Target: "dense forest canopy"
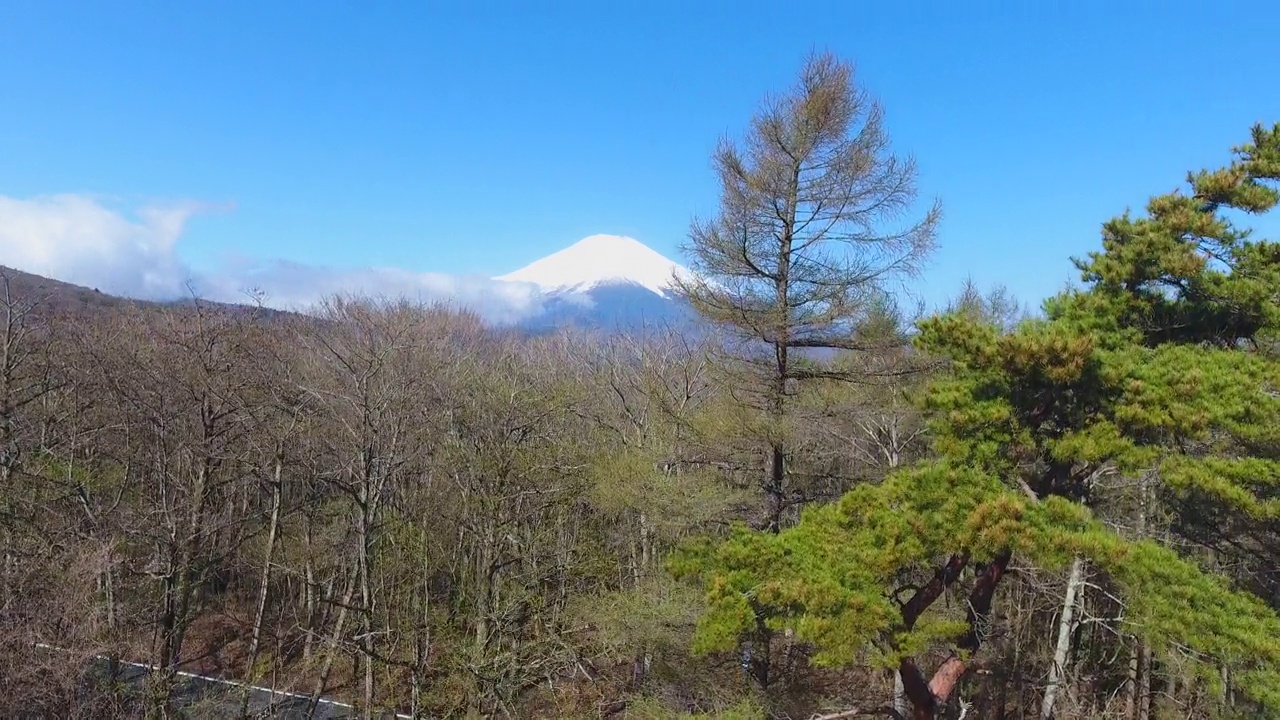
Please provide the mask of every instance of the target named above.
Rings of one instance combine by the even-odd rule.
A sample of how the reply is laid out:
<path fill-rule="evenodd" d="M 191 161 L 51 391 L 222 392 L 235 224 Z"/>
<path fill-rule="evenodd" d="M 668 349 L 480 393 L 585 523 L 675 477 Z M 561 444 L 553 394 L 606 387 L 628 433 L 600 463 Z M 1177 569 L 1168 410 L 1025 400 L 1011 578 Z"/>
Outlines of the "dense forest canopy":
<path fill-rule="evenodd" d="M 884 113 L 844 61 L 815 55 L 790 90 L 767 100 L 743 140 L 724 140 L 713 158 L 723 192 L 719 214 L 693 222 L 688 249 L 696 275 L 678 288 L 713 331 L 695 336 L 661 328 L 619 336 L 574 329 L 532 337 L 490 328 L 469 313 L 393 300 L 334 298 L 307 316 L 199 303 L 157 306 L 100 299 L 76 302 L 7 272 L 0 295 L 0 714 L 9 717 L 249 717 L 250 694 L 236 689 L 192 705 L 175 692 L 181 670 L 351 703 L 357 716 L 482 717 L 1280 718 L 1280 244 L 1254 237 L 1242 223 L 1280 203 L 1280 126 L 1256 126 L 1223 167 L 1189 173 L 1186 187 L 1103 223 L 1101 248 L 1076 262 L 1081 287 L 1052 297 L 1034 318 L 998 289 L 961 288 L 946 311 L 915 318 L 895 300 L 894 287 L 914 279 L 934 246 L 941 206 L 917 207 L 914 163 L 890 149 Z M 116 660 L 155 666 L 145 680 L 112 681 Z"/>

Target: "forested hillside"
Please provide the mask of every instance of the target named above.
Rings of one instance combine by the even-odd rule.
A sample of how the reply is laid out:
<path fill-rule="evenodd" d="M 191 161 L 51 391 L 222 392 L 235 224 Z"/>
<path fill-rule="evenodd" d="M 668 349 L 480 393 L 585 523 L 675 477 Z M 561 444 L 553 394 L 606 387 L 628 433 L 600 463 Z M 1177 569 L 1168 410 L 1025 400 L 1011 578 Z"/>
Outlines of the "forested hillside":
<path fill-rule="evenodd" d="M 743 139 L 723 141 L 713 160 L 723 189 L 718 214 L 694 221 L 680 292 L 712 330 L 691 336 L 658 327 L 625 336 L 575 330 L 533 337 L 490 328 L 468 313 L 393 300 L 336 297 L 308 316 L 215 305 L 70 302 L 29 281 L 0 286 L 0 717 L 200 717 L 171 699 L 172 672 L 155 673 L 148 685 L 81 681 L 88 658 L 99 655 L 345 700 L 369 718 L 395 711 L 419 717 L 1030 718 L 1280 718 L 1280 245 L 1250 236 L 1247 222 L 1280 202 L 1280 126 L 1247 128 L 1220 168 L 1189 173 L 1185 187 L 1103 223 L 1099 249 L 1077 262 L 1079 288 L 1054 296 L 1035 317 L 997 290 L 961 287 L 947 311 L 918 318 L 892 290 L 915 281 L 934 244 L 942 206 L 918 203 L 912 159 L 892 152 L 880 107 L 842 61 L 813 57 L 793 88 L 765 102 Z"/>

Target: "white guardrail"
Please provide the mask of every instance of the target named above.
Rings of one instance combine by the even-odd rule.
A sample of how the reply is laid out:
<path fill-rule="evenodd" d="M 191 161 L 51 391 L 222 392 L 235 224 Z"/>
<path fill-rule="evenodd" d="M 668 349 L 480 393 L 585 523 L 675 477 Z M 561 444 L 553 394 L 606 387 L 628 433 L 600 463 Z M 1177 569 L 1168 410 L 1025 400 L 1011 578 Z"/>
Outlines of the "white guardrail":
<path fill-rule="evenodd" d="M 229 686 L 266 694 L 268 698 L 268 705 L 274 704 L 276 697 L 310 701 L 310 695 L 243 683 L 236 681 L 206 676 L 188 672 L 174 670 L 174 675 L 211 684 Z M 149 673 L 162 672 L 160 667 L 118 659 L 113 660 L 120 665 L 133 667 Z M 319 698 L 316 703 L 330 707 L 339 708 L 353 712 L 357 709 L 353 705 L 334 700 Z M 37 642 L 34 646 L 41 649 L 67 653 L 75 652 L 68 649 Z M 396 713 L 392 716 L 398 720 L 413 720 L 411 715 Z M 94 660 L 112 662 L 112 658 L 102 655 L 93 655 Z"/>

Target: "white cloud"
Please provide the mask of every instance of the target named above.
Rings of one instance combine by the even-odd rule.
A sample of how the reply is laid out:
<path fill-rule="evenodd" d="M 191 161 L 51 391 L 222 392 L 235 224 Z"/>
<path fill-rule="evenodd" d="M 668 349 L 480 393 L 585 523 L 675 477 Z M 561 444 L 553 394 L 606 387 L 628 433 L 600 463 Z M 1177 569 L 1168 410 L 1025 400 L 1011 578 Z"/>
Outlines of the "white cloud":
<path fill-rule="evenodd" d="M 531 284 L 504 282 L 485 277 L 413 272 L 395 268 L 363 268 L 341 269 L 274 259 L 206 278 L 198 289 L 205 295 L 218 299 L 244 302 L 249 291 L 262 291 L 269 306 L 286 309 L 302 309 L 320 299 L 333 294 L 351 294 L 384 298 L 405 297 L 426 302 L 443 302 L 472 309 L 494 322 L 513 322 L 536 313 L 541 309 L 542 298 L 538 289 Z"/>
<path fill-rule="evenodd" d="M 192 202 L 143 208 L 133 220 L 89 197 L 77 195 L 57 195 L 24 200 L 0 196 L 0 263 L 22 270 L 78 284 L 96 287 L 106 292 L 150 299 L 173 297 L 180 293 L 188 273 L 175 253 L 175 244 L 187 221 L 201 206 Z"/>
<path fill-rule="evenodd" d="M 412 298 L 428 302 L 439 301 L 472 308 L 494 322 L 512 322 L 540 311 L 542 299 L 538 289 L 530 284 L 498 281 L 490 278 L 414 272 L 393 268 L 362 268 L 342 269 L 280 260 L 240 263 L 213 272 L 195 273 L 179 258 L 178 241 L 191 217 L 212 207 L 191 201 L 138 208 L 130 216 L 83 195 L 60 195 L 23 199 L 0 196 L 0 264 L 119 295 L 152 300 L 174 299 L 187 294 L 189 283 L 203 298 L 244 303 L 250 290 L 262 291 L 269 306 L 300 310 L 333 293 Z"/>

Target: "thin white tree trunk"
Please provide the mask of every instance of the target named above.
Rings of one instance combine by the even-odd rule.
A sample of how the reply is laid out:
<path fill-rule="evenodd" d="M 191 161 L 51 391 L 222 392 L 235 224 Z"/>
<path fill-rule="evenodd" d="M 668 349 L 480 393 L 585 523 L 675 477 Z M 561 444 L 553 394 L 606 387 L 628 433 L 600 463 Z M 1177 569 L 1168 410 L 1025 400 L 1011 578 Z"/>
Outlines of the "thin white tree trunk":
<path fill-rule="evenodd" d="M 1137 704 L 1136 720 L 1148 720 L 1150 716 L 1151 704 L 1151 677 L 1152 663 L 1151 650 L 1147 644 L 1143 642 L 1140 653 L 1139 682 L 1137 697 Z"/>
<path fill-rule="evenodd" d="M 893 670 L 894 684 L 893 708 L 897 714 L 897 718 L 906 719 L 910 710 L 908 699 L 906 695 L 905 688 L 900 670 L 896 668 Z"/>
<path fill-rule="evenodd" d="M 1151 661 L 1151 652 L 1147 643 L 1141 642 L 1139 646 L 1136 680 L 1133 696 L 1136 703 L 1135 711 L 1132 717 L 1136 720 L 1148 720 L 1150 715 Z M 1140 499 L 1138 521 L 1138 533 L 1140 538 L 1145 538 L 1148 534 L 1147 525 L 1151 475 L 1144 475 L 1140 485 Z"/>
<path fill-rule="evenodd" d="M 316 597 L 318 585 L 315 575 L 313 560 L 311 521 L 309 515 L 304 518 L 304 531 L 303 535 L 305 555 L 304 571 L 305 577 L 305 587 L 303 601 L 303 611 L 304 635 L 303 658 L 304 664 L 309 665 L 312 658 L 314 643 L 318 622 Z"/>
<path fill-rule="evenodd" d="M 354 567 L 345 585 L 344 593 L 339 603 L 339 608 L 330 642 L 330 648 L 325 657 L 308 704 L 307 717 L 312 717 L 322 695 L 327 688 L 329 678 L 336 657 L 340 651 L 340 645 L 343 640 L 343 632 L 348 608 L 353 598 L 357 582 L 357 571 Z"/>
<path fill-rule="evenodd" d="M 253 674 L 261 648 L 261 639 L 271 577 L 271 571 L 278 529 L 282 497 L 282 458 L 276 457 L 272 483 L 271 513 L 256 608 L 249 653 L 248 666 L 246 670 L 246 686 L 242 695 L 240 712 L 241 719 L 247 717 L 251 691 L 248 685 L 254 680 Z"/>
<path fill-rule="evenodd" d="M 372 720 L 375 683 L 373 645 L 374 647 L 372 574 L 371 570 L 372 558 L 372 498 L 374 492 L 367 479 L 360 487 L 361 512 L 358 525 L 360 548 L 359 563 L 358 561 L 361 605 L 360 624 L 360 650 L 364 656 L 363 661 L 364 671 L 361 709 L 364 720 Z"/>
<path fill-rule="evenodd" d="M 1042 703 L 1041 720 L 1052 720 L 1053 710 L 1065 678 L 1065 670 L 1070 648 L 1071 639 L 1077 624 L 1076 612 L 1079 592 L 1083 582 L 1083 559 L 1077 556 L 1072 563 L 1065 592 L 1058 632 L 1057 644 Z"/>
<path fill-rule="evenodd" d="M 901 720 L 907 718 L 911 708 L 907 697 L 903 680 L 900 670 L 895 667 L 893 671 L 894 684 L 893 699 L 893 708 Z M 900 462 L 900 455 L 898 451 L 896 422 L 892 427 L 893 432 L 889 446 L 881 445 L 885 458 L 890 469 L 897 468 Z M 874 440 L 877 436 L 874 432 L 868 430 Z"/>
<path fill-rule="evenodd" d="M 415 658 L 412 675 L 411 700 L 412 700 L 411 713 L 413 718 L 423 717 L 423 698 L 425 687 L 425 679 L 431 648 L 431 619 L 430 615 L 431 587 L 431 571 L 429 555 L 427 551 L 427 532 L 424 527 L 422 546 L 422 565 L 420 590 L 421 594 L 421 625 L 415 633 Z"/>

